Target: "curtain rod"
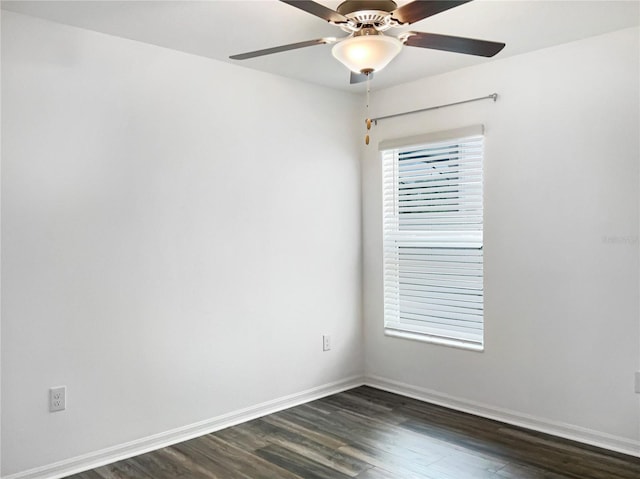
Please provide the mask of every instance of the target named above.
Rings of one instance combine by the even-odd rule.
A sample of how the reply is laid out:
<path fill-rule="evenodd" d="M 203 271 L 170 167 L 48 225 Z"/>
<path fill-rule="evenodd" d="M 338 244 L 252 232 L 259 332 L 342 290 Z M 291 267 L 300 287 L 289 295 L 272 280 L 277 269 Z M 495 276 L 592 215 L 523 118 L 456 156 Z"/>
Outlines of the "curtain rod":
<path fill-rule="evenodd" d="M 498 95 L 497 93 L 492 93 L 492 94 L 482 97 L 475 98 L 452 103 L 435 106 L 416 110 L 400 113 L 384 116 L 371 119 L 377 125 L 378 121 L 397 117 L 411 114 L 433 110 L 462 104 L 472 102 L 488 99 L 493 99 L 494 102 L 497 101 Z"/>

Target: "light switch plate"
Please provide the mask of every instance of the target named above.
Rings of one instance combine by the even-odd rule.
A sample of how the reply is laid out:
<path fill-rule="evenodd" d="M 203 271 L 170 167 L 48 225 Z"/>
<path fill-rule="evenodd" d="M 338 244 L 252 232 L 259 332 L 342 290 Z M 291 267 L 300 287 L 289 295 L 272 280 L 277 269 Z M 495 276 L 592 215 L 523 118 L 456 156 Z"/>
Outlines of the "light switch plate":
<path fill-rule="evenodd" d="M 323 335 L 323 351 L 329 351 L 331 348 L 331 339 L 329 335 Z"/>

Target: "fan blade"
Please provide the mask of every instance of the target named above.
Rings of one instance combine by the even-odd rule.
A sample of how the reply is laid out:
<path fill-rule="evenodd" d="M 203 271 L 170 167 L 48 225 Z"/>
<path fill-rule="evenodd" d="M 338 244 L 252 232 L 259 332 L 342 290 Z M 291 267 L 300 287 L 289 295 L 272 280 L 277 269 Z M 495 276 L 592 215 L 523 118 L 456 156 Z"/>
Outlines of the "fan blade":
<path fill-rule="evenodd" d="M 313 1 L 305 0 L 280 0 L 280 1 L 323 19 L 329 22 L 338 24 L 341 23 L 347 23 L 348 19 L 341 14 L 324 6 Z"/>
<path fill-rule="evenodd" d="M 278 47 L 269 48 L 230 56 L 229 59 L 242 60 L 291 50 L 322 44 L 327 44 L 334 43 L 338 40 L 334 38 L 322 38 L 313 40 L 278 46 Z"/>
<path fill-rule="evenodd" d="M 495 55 L 503 49 L 506 44 L 496 42 L 437 34 L 417 32 L 407 32 L 402 36 L 405 37 L 404 44 L 409 46 L 433 49 L 487 57 L 491 57 Z"/>
<path fill-rule="evenodd" d="M 413 1 L 391 12 L 392 18 L 403 24 L 410 24 L 458 6 L 467 3 L 472 0 L 446 0 L 442 1 L 438 0 L 432 1 Z"/>
<path fill-rule="evenodd" d="M 374 72 L 369 73 L 368 75 L 360 73 L 360 74 L 352 72 L 350 72 L 350 84 L 354 84 L 361 83 L 367 81 L 367 77 L 371 78 L 372 80 L 374 76 Z"/>

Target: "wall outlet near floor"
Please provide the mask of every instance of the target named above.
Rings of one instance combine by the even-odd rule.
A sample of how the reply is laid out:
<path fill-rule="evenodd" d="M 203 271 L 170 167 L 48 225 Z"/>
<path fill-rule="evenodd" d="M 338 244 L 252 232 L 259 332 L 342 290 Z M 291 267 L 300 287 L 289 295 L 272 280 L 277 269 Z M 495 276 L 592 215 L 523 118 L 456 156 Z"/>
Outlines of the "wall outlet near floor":
<path fill-rule="evenodd" d="M 66 386 L 62 386 L 58 387 L 50 388 L 49 393 L 49 411 L 52 412 L 61 411 L 66 409 Z"/>
<path fill-rule="evenodd" d="M 635 374 L 635 391 L 636 393 L 640 394 L 640 371 L 637 371 Z"/>
<path fill-rule="evenodd" d="M 329 351 L 331 348 L 331 339 L 329 335 L 323 335 L 323 351 Z"/>

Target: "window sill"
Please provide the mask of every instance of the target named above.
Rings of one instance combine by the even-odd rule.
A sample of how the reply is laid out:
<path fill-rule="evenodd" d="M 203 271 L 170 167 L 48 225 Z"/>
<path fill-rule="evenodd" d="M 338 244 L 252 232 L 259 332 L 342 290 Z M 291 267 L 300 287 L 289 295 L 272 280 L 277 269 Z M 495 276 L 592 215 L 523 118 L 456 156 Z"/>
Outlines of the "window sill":
<path fill-rule="evenodd" d="M 385 328 L 383 333 L 387 336 L 418 341 L 450 347 L 467 350 L 478 352 L 484 352 L 484 347 L 483 345 L 457 340 L 432 336 L 426 334 L 416 333 Z"/>

